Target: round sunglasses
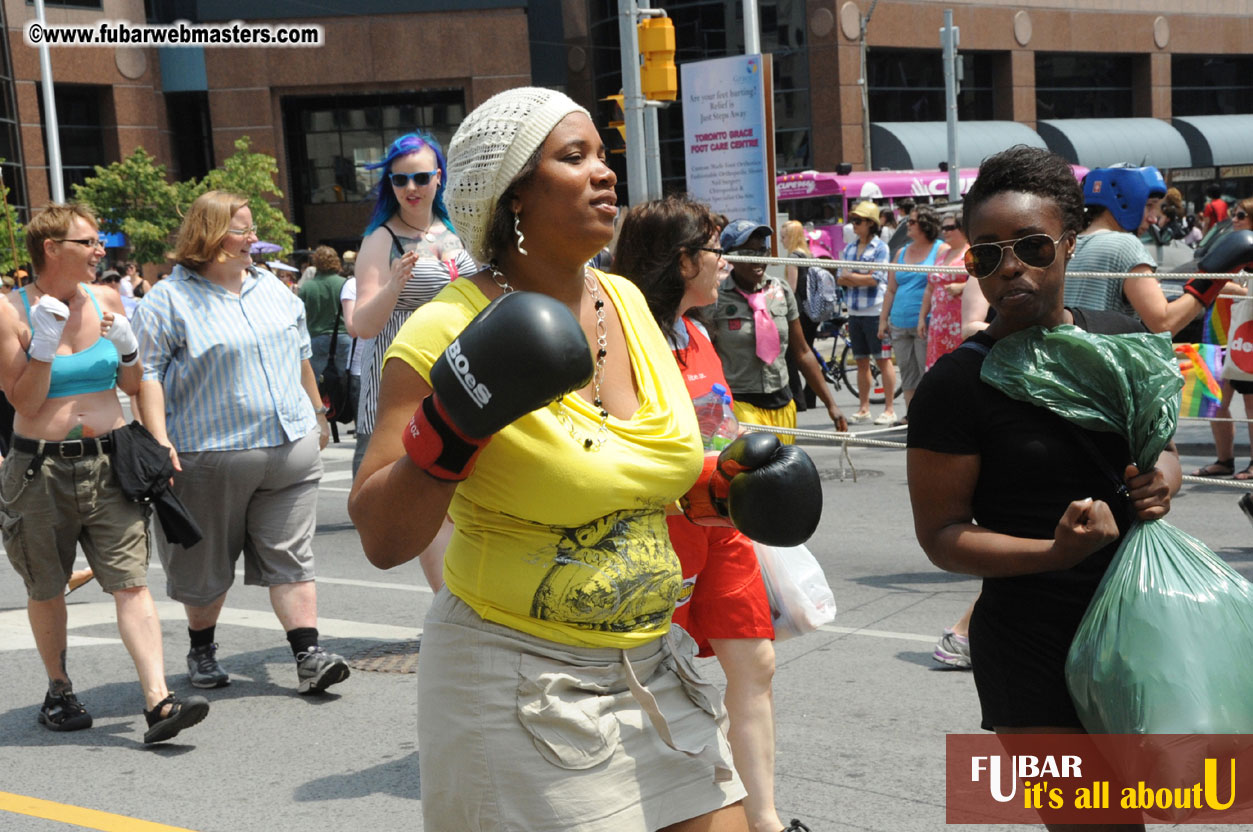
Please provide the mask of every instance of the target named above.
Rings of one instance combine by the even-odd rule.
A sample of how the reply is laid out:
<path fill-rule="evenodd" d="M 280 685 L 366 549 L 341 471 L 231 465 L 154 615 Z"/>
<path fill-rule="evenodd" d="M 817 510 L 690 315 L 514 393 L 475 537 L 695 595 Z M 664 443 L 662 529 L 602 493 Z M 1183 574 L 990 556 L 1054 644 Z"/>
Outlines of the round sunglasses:
<path fill-rule="evenodd" d="M 433 170 L 408 174 L 396 172 L 389 174 L 389 179 L 392 185 L 397 188 L 401 188 L 406 187 L 409 181 L 413 181 L 416 185 L 420 187 L 428 185 L 433 177 L 438 173 L 438 170 Z"/>
<path fill-rule="evenodd" d="M 982 280 L 994 274 L 1000 267 L 1005 249 L 1011 249 L 1016 259 L 1024 265 L 1036 268 L 1047 268 L 1055 262 L 1058 251 L 1058 244 L 1071 232 L 1065 232 L 1058 238 L 1054 239 L 1043 233 L 1028 235 L 1020 238 L 991 243 L 981 243 L 970 246 L 965 255 L 964 262 L 967 271 L 972 277 Z"/>

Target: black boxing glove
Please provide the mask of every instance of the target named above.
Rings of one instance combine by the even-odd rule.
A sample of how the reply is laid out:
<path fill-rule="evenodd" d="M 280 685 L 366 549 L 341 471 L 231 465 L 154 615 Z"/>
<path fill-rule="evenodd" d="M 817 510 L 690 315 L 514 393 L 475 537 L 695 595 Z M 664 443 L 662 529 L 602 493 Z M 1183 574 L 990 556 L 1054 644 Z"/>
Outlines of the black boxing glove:
<path fill-rule="evenodd" d="M 753 540 L 776 546 L 800 545 L 812 536 L 820 520 L 822 505 L 820 478 L 812 461 L 803 450 L 793 445 L 783 445 L 773 433 L 751 433 L 736 439 L 717 456 L 708 456 L 700 478 L 680 503 L 688 519 L 697 525 L 732 526 Z"/>
<path fill-rule="evenodd" d="M 1198 263 L 1199 270 L 1208 273 L 1226 273 L 1237 272 L 1253 261 L 1253 231 L 1247 230 L 1227 232 L 1215 241 Z M 1205 306 L 1211 306 L 1229 279 L 1192 279 L 1183 286 L 1183 291 L 1193 296 Z"/>
<path fill-rule="evenodd" d="M 470 476 L 478 454 L 494 434 L 524 415 L 590 382 L 594 367 L 588 343 L 580 325 L 565 305 L 547 295 L 521 291 L 508 293 L 494 300 L 468 324 L 431 367 L 432 394 L 419 405 L 402 437 L 406 453 L 415 464 L 438 479 L 458 481 Z"/>

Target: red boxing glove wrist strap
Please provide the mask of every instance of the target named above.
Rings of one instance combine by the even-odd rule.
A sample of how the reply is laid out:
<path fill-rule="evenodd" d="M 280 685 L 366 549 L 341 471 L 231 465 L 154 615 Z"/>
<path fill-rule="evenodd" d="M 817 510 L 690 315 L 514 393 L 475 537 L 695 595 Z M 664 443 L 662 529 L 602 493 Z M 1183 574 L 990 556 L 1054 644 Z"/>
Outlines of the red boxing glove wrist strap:
<path fill-rule="evenodd" d="M 463 434 L 454 426 L 435 396 L 427 396 L 415 411 L 410 423 L 403 432 L 402 439 L 406 453 L 413 462 L 433 477 L 450 481 L 464 480 L 472 473 L 477 456 L 490 440 L 490 436 L 479 439 L 474 439 Z"/>
<path fill-rule="evenodd" d="M 687 493 L 680 500 L 680 505 L 688 519 L 695 524 L 710 526 L 730 526 L 726 498 L 730 481 L 718 470 L 718 455 L 710 454 L 705 457 L 703 469 L 697 481 Z"/>
<path fill-rule="evenodd" d="M 1194 279 L 1187 282 L 1184 287 L 1184 292 L 1193 296 L 1206 307 L 1211 306 L 1217 298 L 1228 281 L 1225 277 L 1215 279 Z"/>

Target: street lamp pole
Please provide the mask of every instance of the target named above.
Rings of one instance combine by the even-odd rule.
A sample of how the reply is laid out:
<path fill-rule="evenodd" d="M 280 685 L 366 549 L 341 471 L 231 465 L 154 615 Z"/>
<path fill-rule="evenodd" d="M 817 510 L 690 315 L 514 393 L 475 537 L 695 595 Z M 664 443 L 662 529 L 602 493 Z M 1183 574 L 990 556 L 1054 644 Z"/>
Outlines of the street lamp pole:
<path fill-rule="evenodd" d="M 65 202 L 65 193 L 59 139 L 59 131 L 49 50 L 46 40 L 41 40 L 39 46 L 39 56 L 45 125 L 45 138 L 52 198 L 54 202 L 61 203 Z M 45 13 L 43 0 L 34 0 L 36 15 L 39 24 L 46 29 Z"/>

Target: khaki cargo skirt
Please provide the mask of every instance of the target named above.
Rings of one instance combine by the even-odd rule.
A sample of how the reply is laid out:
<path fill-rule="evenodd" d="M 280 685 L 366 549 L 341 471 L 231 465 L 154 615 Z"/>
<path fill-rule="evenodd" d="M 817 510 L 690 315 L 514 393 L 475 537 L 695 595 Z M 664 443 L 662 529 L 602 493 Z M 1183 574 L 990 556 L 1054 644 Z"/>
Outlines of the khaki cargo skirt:
<path fill-rule="evenodd" d="M 485 621 L 445 588 L 439 592 L 425 622 L 419 669 L 419 759 L 424 822 L 427 832 L 475 832 L 482 830 L 625 832 L 655 830 L 742 800 L 745 793 L 733 770 L 720 693 L 694 669 L 695 643 L 680 627 L 643 646 L 627 650 L 566 646 Z"/>

